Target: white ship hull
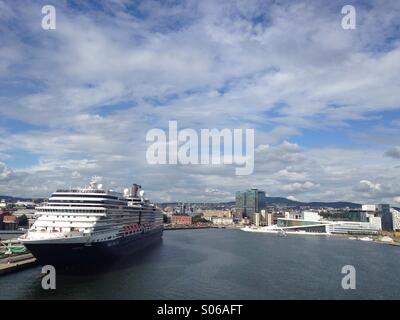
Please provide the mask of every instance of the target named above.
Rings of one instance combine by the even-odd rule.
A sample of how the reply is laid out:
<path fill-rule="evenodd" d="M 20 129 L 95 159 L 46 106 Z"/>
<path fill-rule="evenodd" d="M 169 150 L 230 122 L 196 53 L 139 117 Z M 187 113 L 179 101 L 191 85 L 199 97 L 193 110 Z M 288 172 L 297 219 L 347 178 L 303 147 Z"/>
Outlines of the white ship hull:
<path fill-rule="evenodd" d="M 266 227 L 257 227 L 259 228 L 253 227 L 254 228 L 248 227 L 244 227 L 246 228 L 241 228 L 242 231 L 251 232 L 264 233 L 279 234 L 283 231 L 279 228 L 275 228 L 271 227 L 270 228 Z M 329 233 L 317 232 L 297 231 L 289 231 L 285 229 L 284 232 L 289 235 L 311 235 L 326 236 L 330 235 Z"/>

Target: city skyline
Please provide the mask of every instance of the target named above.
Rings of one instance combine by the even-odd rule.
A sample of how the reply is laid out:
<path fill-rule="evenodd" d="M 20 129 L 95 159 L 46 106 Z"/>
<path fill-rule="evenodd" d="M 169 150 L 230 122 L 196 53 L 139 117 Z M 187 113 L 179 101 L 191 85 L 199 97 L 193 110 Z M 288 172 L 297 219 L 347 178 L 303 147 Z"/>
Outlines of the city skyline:
<path fill-rule="evenodd" d="M 398 35 L 400 6 L 398 1 L 356 1 L 351 3 L 357 10 L 357 29 L 345 30 L 341 25 L 343 1 L 328 3 L 324 1 L 245 1 L 228 2 L 200 1 L 141 1 L 133 3 L 123 0 L 93 2 L 61 1 L 54 4 L 57 11 L 57 29 L 45 31 L 41 27 L 43 3 L 0 1 L 0 29 L 2 33 L 0 58 L 0 195 L 28 197 L 47 197 L 58 188 L 85 185 L 93 175 L 103 176 L 106 187 L 123 189 L 135 182 L 141 184 L 153 200 L 160 202 L 176 201 L 199 202 L 234 201 L 236 191 L 256 187 L 270 196 L 280 196 L 299 201 L 349 201 L 359 203 L 388 203 L 400 206 L 400 91 L 400 44 Z M 255 130 L 254 173 L 248 176 L 236 176 L 234 165 L 149 165 L 146 161 L 146 133 L 153 128 L 167 128 L 169 120 L 176 120 L 181 129 L 224 128 L 251 128 Z"/>

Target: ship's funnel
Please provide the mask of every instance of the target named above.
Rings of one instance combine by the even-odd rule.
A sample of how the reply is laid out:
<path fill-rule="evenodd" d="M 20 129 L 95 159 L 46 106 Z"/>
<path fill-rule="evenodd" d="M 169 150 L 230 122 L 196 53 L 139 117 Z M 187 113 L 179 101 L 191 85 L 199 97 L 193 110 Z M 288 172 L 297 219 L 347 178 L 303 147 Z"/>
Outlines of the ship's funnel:
<path fill-rule="evenodd" d="M 132 189 L 132 197 L 138 197 L 138 192 L 140 188 L 141 190 L 141 186 L 137 184 L 133 184 Z"/>

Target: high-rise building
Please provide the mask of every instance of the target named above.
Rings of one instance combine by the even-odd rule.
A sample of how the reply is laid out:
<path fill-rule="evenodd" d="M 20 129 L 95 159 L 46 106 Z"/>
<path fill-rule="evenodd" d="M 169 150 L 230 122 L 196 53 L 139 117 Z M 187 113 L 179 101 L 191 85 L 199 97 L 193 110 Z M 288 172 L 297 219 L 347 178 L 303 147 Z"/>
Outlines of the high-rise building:
<path fill-rule="evenodd" d="M 237 215 L 241 216 L 243 218 L 245 214 L 246 200 L 246 194 L 243 192 L 238 191 L 237 193 L 236 191 L 236 203 L 235 207 Z"/>
<path fill-rule="evenodd" d="M 393 231 L 393 217 L 390 209 L 390 205 L 388 204 L 378 204 L 377 206 L 377 210 L 380 216 L 381 216 L 382 230 L 389 231 Z"/>
<path fill-rule="evenodd" d="M 271 213 L 267 213 L 266 216 L 266 226 L 271 226 L 273 223 L 273 215 Z"/>
<path fill-rule="evenodd" d="M 254 188 L 243 192 L 236 192 L 236 210 L 241 212 L 244 217 L 248 217 L 252 221 L 254 221 L 254 213 L 260 213 L 262 209 L 266 209 L 266 201 L 265 192 Z"/>
<path fill-rule="evenodd" d="M 392 214 L 393 220 L 393 230 L 398 231 L 400 231 L 400 212 L 397 210 L 393 208 L 390 209 L 390 210 Z"/>
<path fill-rule="evenodd" d="M 393 231 L 394 229 L 394 218 L 389 204 L 375 204 L 377 205 L 365 204 L 367 205 L 362 205 L 362 209 L 366 214 L 366 216 L 370 219 L 373 217 L 379 217 L 381 220 L 381 226 L 382 230 L 389 231 Z"/>

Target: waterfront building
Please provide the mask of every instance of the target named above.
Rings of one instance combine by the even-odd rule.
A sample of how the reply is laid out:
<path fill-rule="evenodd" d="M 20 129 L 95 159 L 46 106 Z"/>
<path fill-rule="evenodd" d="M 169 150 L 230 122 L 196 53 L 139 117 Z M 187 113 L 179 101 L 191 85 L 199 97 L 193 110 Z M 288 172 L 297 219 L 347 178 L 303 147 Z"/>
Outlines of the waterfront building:
<path fill-rule="evenodd" d="M 238 210 L 244 215 L 242 216 L 249 218 L 250 222 L 254 222 L 254 218 L 255 213 L 259 213 L 261 210 L 266 208 L 266 199 L 265 192 L 255 188 L 242 192 L 236 192 L 236 210 Z"/>
<path fill-rule="evenodd" d="M 234 222 L 232 217 L 212 217 L 212 223 L 218 225 L 232 225 Z"/>
<path fill-rule="evenodd" d="M 370 217 L 368 222 L 354 221 L 338 221 L 324 220 L 318 212 L 310 211 L 303 211 L 301 212 L 295 212 L 289 213 L 289 218 L 278 218 L 276 228 L 288 231 L 297 232 L 325 233 L 340 234 L 377 234 L 381 229 L 381 217 Z"/>
<path fill-rule="evenodd" d="M 7 204 L 5 200 L 3 198 L 0 202 L 0 210 L 5 209 L 7 208 Z"/>
<path fill-rule="evenodd" d="M 376 212 L 377 210 L 377 206 L 373 204 L 363 204 L 362 207 L 362 211 Z"/>
<path fill-rule="evenodd" d="M 371 235 L 377 235 L 380 229 L 379 223 L 378 226 L 374 226 L 374 224 L 367 222 L 358 222 L 342 221 L 338 221 L 340 222 L 335 222 L 331 224 L 329 224 L 327 229 L 329 233 L 338 234 L 356 234 Z"/>
<path fill-rule="evenodd" d="M 243 192 L 238 192 L 240 191 L 236 192 L 236 203 L 235 208 L 237 213 L 240 213 L 241 216 L 244 217 L 246 205 L 246 194 Z"/>
<path fill-rule="evenodd" d="M 368 221 L 372 228 L 379 230 L 382 230 L 382 225 L 381 218 L 379 217 L 372 216 L 368 218 Z"/>
<path fill-rule="evenodd" d="M 273 215 L 271 213 L 267 213 L 266 216 L 266 226 L 271 226 L 273 223 Z"/>
<path fill-rule="evenodd" d="M 3 198 L 0 202 L 0 212 L 3 212 L 7 210 L 12 209 L 13 205 L 13 203 L 9 202 L 8 202 L 4 199 Z"/>
<path fill-rule="evenodd" d="M 318 221 L 322 218 L 319 214 L 318 212 L 314 211 L 304 210 L 306 211 L 296 212 L 290 212 L 288 213 L 289 217 L 289 219 L 305 220 L 310 221 Z"/>
<path fill-rule="evenodd" d="M 27 216 L 26 217 L 28 220 L 28 227 L 30 228 L 36 220 L 37 216 L 35 214 L 35 210 L 33 209 L 24 208 L 22 209 L 18 209 L 12 213 L 18 218 L 18 219 L 23 216 Z"/>
<path fill-rule="evenodd" d="M 400 212 L 397 210 L 393 208 L 390 208 L 393 219 L 393 230 L 398 231 L 400 231 Z"/>
<path fill-rule="evenodd" d="M 35 207 L 35 203 L 32 201 L 20 201 L 20 200 L 15 203 L 15 207 L 20 208 L 25 208 L 34 209 Z"/>
<path fill-rule="evenodd" d="M 176 225 L 191 225 L 192 223 L 192 217 L 189 215 L 187 215 L 175 214 L 171 216 L 171 224 Z"/>
<path fill-rule="evenodd" d="M 377 207 L 378 214 L 381 216 L 382 222 L 382 230 L 387 231 L 393 231 L 393 217 L 390 209 L 390 205 L 388 204 L 378 204 Z"/>
<path fill-rule="evenodd" d="M 260 215 L 260 224 L 268 226 L 268 225 L 272 225 L 273 221 L 273 214 L 272 212 L 268 212 L 266 209 L 262 209 Z"/>
<path fill-rule="evenodd" d="M 17 217 L 13 215 L 4 215 L 3 218 L 3 230 L 5 230 L 12 231 L 17 230 Z"/>
<path fill-rule="evenodd" d="M 392 212 L 389 204 L 364 204 L 363 206 L 362 204 L 362 209 L 365 213 L 368 218 L 373 217 L 381 217 L 382 229 L 382 230 L 387 231 L 393 231 L 394 229 L 394 224 Z"/>
<path fill-rule="evenodd" d="M 217 210 L 207 209 L 209 210 L 204 210 L 202 211 L 203 215 L 204 218 L 213 217 L 232 217 L 232 213 L 231 210 L 228 209 L 224 210 Z"/>

